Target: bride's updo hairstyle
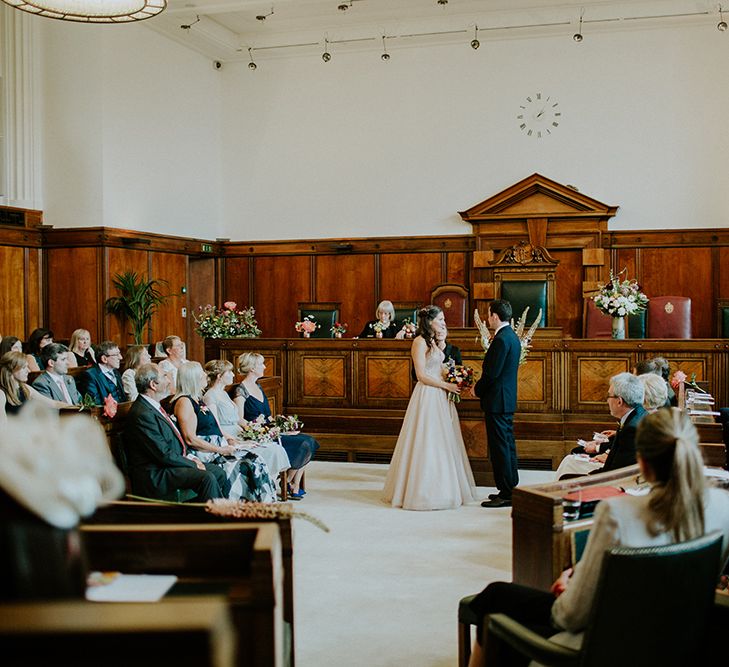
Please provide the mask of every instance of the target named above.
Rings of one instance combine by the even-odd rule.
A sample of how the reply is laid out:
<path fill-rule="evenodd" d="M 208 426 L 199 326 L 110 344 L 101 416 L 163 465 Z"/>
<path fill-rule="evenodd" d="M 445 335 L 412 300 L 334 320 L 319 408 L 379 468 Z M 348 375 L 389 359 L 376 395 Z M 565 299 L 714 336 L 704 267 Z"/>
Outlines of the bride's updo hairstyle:
<path fill-rule="evenodd" d="M 432 328 L 432 321 L 443 311 L 438 306 L 432 305 L 421 308 L 418 312 L 418 316 L 417 335 L 420 335 L 425 341 L 430 348 L 435 344 L 435 334 Z"/>
<path fill-rule="evenodd" d="M 676 408 L 665 408 L 644 416 L 638 427 L 636 437 L 636 450 L 639 457 L 650 469 L 655 477 L 655 484 L 650 494 L 648 506 L 652 515 L 648 529 L 655 535 L 668 531 L 677 542 L 696 538 L 704 534 L 704 501 L 705 485 L 703 460 L 698 446 L 699 440 L 696 428 L 686 413 Z"/>

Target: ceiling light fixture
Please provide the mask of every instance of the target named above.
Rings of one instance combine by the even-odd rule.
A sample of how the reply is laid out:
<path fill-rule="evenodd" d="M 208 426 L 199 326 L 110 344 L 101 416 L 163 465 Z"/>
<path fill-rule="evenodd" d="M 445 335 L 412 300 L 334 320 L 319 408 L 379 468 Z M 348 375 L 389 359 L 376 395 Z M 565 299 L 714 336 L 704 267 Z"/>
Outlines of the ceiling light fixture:
<path fill-rule="evenodd" d="M 720 22 L 717 25 L 717 29 L 722 32 L 723 32 L 727 31 L 728 25 L 726 24 L 728 23 L 723 20 L 723 12 L 722 7 L 723 6 L 719 5 Z"/>
<path fill-rule="evenodd" d="M 390 60 L 390 56 L 388 52 L 387 53 L 386 42 L 386 38 L 384 34 L 382 37 L 383 52 L 381 56 L 381 60 L 386 62 Z"/>
<path fill-rule="evenodd" d="M 268 14 L 262 14 L 255 16 L 256 20 L 263 22 L 264 21 L 270 16 L 274 14 L 274 8 L 272 5 L 271 10 Z"/>
<path fill-rule="evenodd" d="M 252 70 L 256 70 L 257 66 L 253 59 L 252 54 L 252 47 L 249 47 L 248 50 L 250 61 L 248 64 L 248 68 Z"/>
<path fill-rule="evenodd" d="M 437 4 L 443 6 L 447 5 L 448 4 L 448 0 L 437 0 Z"/>
<path fill-rule="evenodd" d="M 349 3 L 345 3 L 339 4 L 337 8 L 339 11 L 343 11 L 343 12 L 347 10 L 352 6 L 352 1 L 354 0 L 350 0 L 350 2 Z"/>
<path fill-rule="evenodd" d="M 32 2 L 24 0 L 3 0 L 6 4 L 25 12 L 45 17 L 68 21 L 92 23 L 124 23 L 144 20 L 155 16 L 164 10 L 167 5 L 167 0 L 32 0 Z"/>
<path fill-rule="evenodd" d="M 329 39 L 325 38 L 325 42 L 324 51 L 321 57 L 324 62 L 327 63 L 331 60 L 332 56 L 331 55 L 328 51 L 328 40 Z"/>
<path fill-rule="evenodd" d="M 196 20 L 188 24 L 184 24 L 180 25 L 180 28 L 184 30 L 190 30 L 192 26 L 201 21 L 199 15 L 196 15 Z"/>
<path fill-rule="evenodd" d="M 583 42 L 582 28 L 583 20 L 584 8 L 582 8 L 580 13 L 579 24 L 578 32 L 573 35 L 573 40 L 578 43 Z"/>
<path fill-rule="evenodd" d="M 471 40 L 470 45 L 472 49 L 477 50 L 480 46 L 480 42 L 478 39 L 478 27 L 476 24 L 474 31 L 474 38 Z"/>

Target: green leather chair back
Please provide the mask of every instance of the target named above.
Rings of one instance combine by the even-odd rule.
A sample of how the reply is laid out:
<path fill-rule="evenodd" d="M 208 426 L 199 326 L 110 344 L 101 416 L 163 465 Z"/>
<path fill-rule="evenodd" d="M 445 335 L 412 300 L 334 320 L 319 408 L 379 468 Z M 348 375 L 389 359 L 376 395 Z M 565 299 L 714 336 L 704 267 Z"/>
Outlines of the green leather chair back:
<path fill-rule="evenodd" d="M 399 328 L 402 326 L 406 318 L 409 318 L 411 322 L 417 325 L 417 316 L 418 308 L 409 308 L 401 309 L 395 308 L 395 320 Z"/>
<path fill-rule="evenodd" d="M 310 334 L 310 338 L 333 338 L 334 334 L 330 330 L 333 325 L 339 318 L 339 309 L 316 310 L 303 308 L 300 312 L 301 319 L 309 315 L 319 326 L 315 331 Z"/>
<path fill-rule="evenodd" d="M 531 326 L 541 307 L 543 316 L 538 327 L 547 326 L 547 281 L 503 281 L 501 285 L 501 299 L 509 301 L 512 306 L 513 316 L 515 324 L 526 307 L 530 307 L 527 316 L 527 326 Z"/>
<path fill-rule="evenodd" d="M 721 310 L 721 330 L 723 338 L 729 338 L 729 307 L 723 307 Z"/>
<path fill-rule="evenodd" d="M 628 337 L 632 339 L 640 338 L 641 339 L 646 337 L 646 311 L 644 310 L 635 314 L 628 316 Z"/>

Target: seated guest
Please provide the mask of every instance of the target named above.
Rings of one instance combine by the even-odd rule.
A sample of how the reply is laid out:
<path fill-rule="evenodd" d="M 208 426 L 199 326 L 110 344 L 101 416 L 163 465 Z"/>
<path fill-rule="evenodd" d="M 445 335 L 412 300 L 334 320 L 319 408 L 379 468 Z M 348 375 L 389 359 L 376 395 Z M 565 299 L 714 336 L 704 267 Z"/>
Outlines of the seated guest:
<path fill-rule="evenodd" d="M 398 330 L 398 326 L 395 320 L 395 311 L 392 302 L 387 300 L 383 300 L 378 305 L 376 311 L 376 319 L 367 322 L 359 335 L 359 338 L 371 338 L 376 337 L 376 332 L 375 325 L 379 325 L 383 338 L 395 338 L 402 339 L 405 335 L 404 329 Z"/>
<path fill-rule="evenodd" d="M 72 354 L 69 357 L 69 368 L 93 366 L 96 362 L 93 349 L 91 346 L 91 337 L 89 331 L 84 329 L 75 329 L 72 334 L 69 343 L 69 347 Z"/>
<path fill-rule="evenodd" d="M 123 436 L 129 467 L 129 475 L 133 494 L 164 500 L 173 496 L 177 490 L 192 489 L 197 495 L 196 501 L 204 502 L 210 499 L 227 497 L 230 489 L 225 473 L 221 468 L 212 464 L 205 464 L 195 456 L 187 452 L 187 446 L 181 434 L 168 415 L 161 407 L 160 402 L 169 395 L 169 376 L 155 364 L 139 366 L 135 376 L 138 395 L 128 414 Z"/>
<path fill-rule="evenodd" d="M 601 471 L 608 456 L 606 451 L 591 457 L 583 452 L 599 445 L 595 440 L 585 444 L 581 449 L 583 453 L 568 455 L 561 462 L 556 472 L 556 479 L 561 480 Z M 652 373 L 637 376 L 644 388 L 644 396 L 643 407 L 647 413 L 653 413 L 658 409 L 665 406 L 666 396 L 667 396 L 665 384 L 661 377 Z M 604 444 L 605 451 L 609 448 L 615 436 L 615 431 L 604 431 L 603 435 L 610 436 Z"/>
<path fill-rule="evenodd" d="M 207 376 L 198 362 L 185 362 L 179 367 L 177 375 L 177 390 L 172 400 L 172 405 L 179 429 L 188 447 L 194 450 L 197 457 L 203 462 L 215 464 L 223 469 L 230 484 L 229 498 L 236 500 L 242 499 L 255 502 L 274 502 L 276 498 L 276 491 L 265 462 L 252 451 L 240 451 L 238 458 L 225 459 L 236 454 L 236 441 L 234 437 L 224 435 L 213 411 L 200 402 L 201 396 L 207 384 Z"/>
<path fill-rule="evenodd" d="M 105 341 L 99 344 L 96 356 L 98 360 L 98 364 L 89 368 L 83 372 L 79 378 L 80 387 L 83 394 L 88 394 L 94 401 L 95 405 L 100 406 L 104 404 L 104 400 L 110 395 L 118 402 L 123 402 L 127 400 L 123 387 L 122 378 L 119 368 L 122 360 L 122 356 L 117 344 L 112 341 Z"/>
<path fill-rule="evenodd" d="M 251 422 L 261 415 L 265 417 L 271 417 L 270 405 L 264 391 L 257 381 L 264 375 L 265 367 L 264 359 L 260 354 L 248 352 L 241 354 L 238 358 L 238 371 L 244 378 L 237 388 L 234 400 L 243 419 Z M 319 446 L 318 442 L 312 437 L 304 434 L 281 434 L 280 440 L 289 458 L 291 467 L 287 474 L 289 486 L 289 494 L 294 498 L 302 498 L 306 492 L 301 486 L 301 480 L 304 471 L 304 467 L 311 459 Z"/>
<path fill-rule="evenodd" d="M 81 401 L 81 396 L 77 389 L 74 379 L 68 375 L 70 351 L 65 345 L 54 343 L 44 347 L 40 353 L 44 364 L 44 372 L 35 379 L 32 386 L 40 393 L 54 400 L 71 405 L 79 405 Z"/>
<path fill-rule="evenodd" d="M 238 408 L 226 391 L 227 386 L 233 384 L 234 379 L 232 363 L 222 360 L 213 360 L 205 363 L 205 371 L 208 381 L 208 387 L 202 399 L 204 403 L 215 415 L 221 430 L 226 435 L 239 438 L 242 432 L 241 423 L 246 421 L 240 418 Z M 272 478 L 276 479 L 280 472 L 290 469 L 288 456 L 282 445 L 276 441 L 269 441 L 258 443 L 249 440 L 241 442 L 240 447 L 255 448 L 253 452 L 265 461 L 269 472 Z"/>
<path fill-rule="evenodd" d="M 514 584 L 499 582 L 491 584 L 472 600 L 471 607 L 480 620 L 477 624 L 477 639 L 469 666 L 484 665 L 481 629 L 486 614 L 505 613 L 545 637 L 551 637 L 553 641 L 575 649 L 579 648 L 591 613 L 604 555 L 608 549 L 621 546 L 632 547 L 660 546 L 691 540 L 715 531 L 722 533 L 724 559 L 729 553 L 729 493 L 706 485 L 697 431 L 687 414 L 673 408 L 665 408 L 645 417 L 639 425 L 635 443 L 641 474 L 652 486 L 650 494 L 641 496 L 626 495 L 601 501 L 597 506 L 594 521 L 582 559 L 573 569 L 566 570 L 554 583 L 549 593 Z M 500 664 L 526 665 L 529 661 L 505 647 L 508 654 Z"/>
<path fill-rule="evenodd" d="M 13 415 L 18 413 L 26 402 L 30 400 L 37 401 L 48 407 L 55 408 L 66 407 L 66 404 L 51 399 L 41 394 L 35 389 L 27 384 L 29 369 L 27 355 L 21 352 L 10 351 L 0 358 L 0 416 L 4 422 L 5 415 Z"/>
<path fill-rule="evenodd" d="M 163 342 L 163 348 L 167 358 L 160 361 L 160 367 L 165 371 L 171 374 L 173 386 L 176 386 L 176 377 L 179 367 L 186 362 L 185 355 L 185 346 L 180 337 L 173 335 L 166 337 Z"/>
<path fill-rule="evenodd" d="M 135 377 L 136 370 L 142 365 L 149 364 L 152 360 L 146 345 L 131 345 L 126 349 L 125 369 L 122 375 L 122 382 L 123 388 L 128 400 L 132 401 L 136 399 L 138 393 L 136 388 Z"/>
<path fill-rule="evenodd" d="M 51 330 L 43 328 L 36 328 L 31 334 L 27 343 L 27 357 L 30 372 L 37 372 L 42 370 L 42 362 L 40 354 L 41 349 L 47 345 L 53 343 L 53 338 L 54 334 Z"/>
<path fill-rule="evenodd" d="M 10 351 L 22 352 L 23 348 L 22 341 L 18 337 L 12 336 L 5 336 L 0 343 L 0 358 L 6 353 Z"/>
<path fill-rule="evenodd" d="M 663 356 L 656 356 L 653 360 L 661 376 L 667 385 L 668 399 L 668 403 L 672 406 L 677 406 L 678 402 L 678 398 L 673 389 L 670 383 L 670 364 Z"/>

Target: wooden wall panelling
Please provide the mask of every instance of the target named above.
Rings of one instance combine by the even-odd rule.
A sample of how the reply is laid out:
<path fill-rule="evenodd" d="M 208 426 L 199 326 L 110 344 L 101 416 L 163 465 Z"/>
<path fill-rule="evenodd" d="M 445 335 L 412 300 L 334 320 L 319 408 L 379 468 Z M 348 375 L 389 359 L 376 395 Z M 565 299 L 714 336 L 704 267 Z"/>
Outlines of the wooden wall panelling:
<path fill-rule="evenodd" d="M 397 408 L 407 407 L 412 389 L 413 384 L 411 372 L 412 364 L 410 357 L 392 351 L 372 351 L 365 355 L 357 355 L 357 403 L 364 405 Z"/>
<path fill-rule="evenodd" d="M 254 298 L 252 304 L 256 309 L 258 325 L 265 337 L 290 337 L 296 335 L 294 327 L 298 314 L 298 302 L 311 301 L 310 279 L 311 267 L 310 256 L 267 256 L 253 258 L 253 290 Z"/>
<path fill-rule="evenodd" d="M 203 362 L 205 353 L 204 348 L 204 339 L 195 332 L 195 320 L 193 316 L 199 305 L 216 304 L 216 259 L 212 257 L 190 257 L 188 263 L 189 275 L 187 289 L 187 329 L 186 333 L 187 347 L 187 358 Z M 244 302 L 236 302 L 240 308 L 248 304 Z M 226 297 L 221 301 L 228 301 Z"/>
<path fill-rule="evenodd" d="M 564 335 L 569 335 L 576 338 L 581 336 L 582 328 L 582 310 L 583 306 L 582 287 L 583 276 L 582 259 L 582 253 L 579 249 L 568 251 L 551 251 L 552 257 L 559 262 L 556 268 L 555 322 L 552 326 L 561 327 Z M 531 323 L 538 313 L 528 313 L 528 322 Z M 514 313 L 515 317 L 521 315 Z"/>
<path fill-rule="evenodd" d="M 606 267 L 605 276 L 604 281 L 610 277 L 607 269 L 611 268 L 615 272 L 626 270 L 625 276 L 630 279 L 638 279 L 641 274 L 639 264 L 639 250 L 635 248 L 621 248 L 614 251 L 614 260 L 611 267 Z"/>
<path fill-rule="evenodd" d="M 299 343 L 293 342 L 289 344 L 289 350 L 298 350 L 294 355 L 288 354 L 288 391 L 289 403 L 298 406 L 329 407 L 344 408 L 353 406 L 352 377 L 352 356 L 347 344 L 336 344 L 338 348 L 331 350 L 322 350 L 316 339 L 312 339 L 312 346 L 308 341 Z"/>
<path fill-rule="evenodd" d="M 431 290 L 437 285 L 444 282 L 441 253 L 387 253 L 380 256 L 380 272 L 381 298 L 393 301 L 419 301 L 425 304 L 430 303 Z"/>
<path fill-rule="evenodd" d="M 98 308 L 103 312 L 103 330 L 98 339 L 93 338 L 92 342 L 96 343 L 102 340 L 112 340 L 118 343 L 123 347 L 134 343 L 131 323 L 120 321 L 118 317 L 110 315 L 105 312 L 104 304 L 108 298 L 119 295 L 118 291 L 113 284 L 114 277 L 127 271 L 131 271 L 148 278 L 149 270 L 149 253 L 145 250 L 105 247 L 105 268 L 103 278 L 104 286 Z M 146 337 L 145 342 L 152 342 Z"/>
<path fill-rule="evenodd" d="M 27 339 L 26 324 L 29 296 L 26 290 L 26 250 L 21 247 L 0 246 L 0 298 L 2 305 L 0 309 L 0 334 L 4 336 L 15 336 L 25 341 Z"/>
<path fill-rule="evenodd" d="M 357 336 L 367 321 L 374 318 L 376 305 L 375 300 L 375 266 L 374 255 L 324 255 L 316 257 L 316 276 L 315 301 L 341 303 L 340 320 L 350 325 L 346 337 Z"/>
<path fill-rule="evenodd" d="M 182 317 L 182 308 L 188 308 L 187 294 L 181 294 L 181 289 L 188 286 L 188 259 L 187 255 L 159 252 L 150 252 L 150 277 L 159 280 L 166 280 L 168 284 L 161 288 L 163 292 L 171 295 L 167 303 L 158 310 L 151 323 L 151 342 L 162 341 L 167 335 L 177 335 L 188 343 L 186 339 L 187 331 L 187 324 L 186 319 Z"/>
<path fill-rule="evenodd" d="M 649 297 L 670 295 L 691 297 L 692 301 L 692 338 L 708 338 L 715 335 L 714 315 L 715 305 L 715 296 L 712 292 L 713 281 L 712 276 L 712 253 L 710 247 L 696 247 L 690 248 L 672 247 L 662 248 L 641 248 L 640 253 L 641 275 L 638 280 Z"/>
<path fill-rule="evenodd" d="M 247 307 L 255 304 L 251 302 L 250 283 L 250 274 L 252 258 L 246 257 L 225 257 L 224 262 L 223 290 L 219 297 L 221 302 L 231 300 L 235 302 L 240 306 Z M 196 308 L 198 304 L 192 302 L 191 307 Z"/>
<path fill-rule="evenodd" d="M 92 341 L 98 341 L 101 331 L 101 296 L 100 282 L 102 259 L 102 247 L 77 247 L 75 248 L 53 248 L 46 250 L 47 300 L 48 319 L 45 326 L 53 330 L 56 339 L 69 339 L 72 332 L 78 328 L 85 328 L 91 333 Z"/>
<path fill-rule="evenodd" d="M 467 253 L 461 252 L 450 252 L 446 254 L 446 271 L 445 282 L 450 283 L 462 284 L 468 288 L 470 280 L 470 275 L 468 257 Z"/>
<path fill-rule="evenodd" d="M 26 268 L 25 277 L 25 329 L 29 333 L 36 328 L 40 327 L 42 321 L 44 321 L 44 305 L 46 301 L 43 288 L 43 277 L 42 264 L 43 260 L 42 251 L 37 248 L 25 248 L 25 264 Z"/>
<path fill-rule="evenodd" d="M 719 278 L 717 298 L 724 299 L 729 299 L 729 247 L 717 247 L 718 256 L 718 260 L 714 267 L 715 272 L 717 273 Z"/>

